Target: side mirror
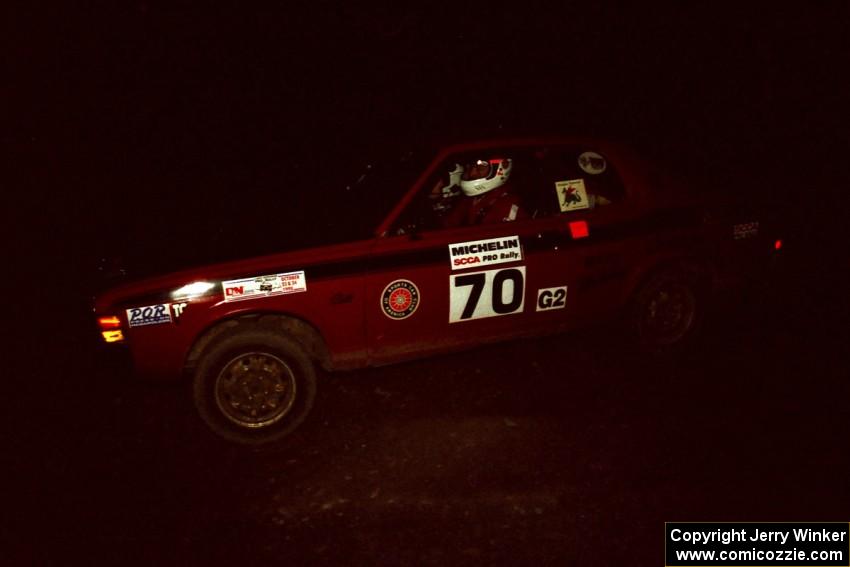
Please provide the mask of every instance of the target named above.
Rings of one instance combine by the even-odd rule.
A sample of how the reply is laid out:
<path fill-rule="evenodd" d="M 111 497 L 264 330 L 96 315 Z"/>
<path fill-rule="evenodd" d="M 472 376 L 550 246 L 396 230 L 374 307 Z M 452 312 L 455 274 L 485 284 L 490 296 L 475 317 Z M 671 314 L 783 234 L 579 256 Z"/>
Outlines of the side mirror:
<path fill-rule="evenodd" d="M 405 228 L 405 232 L 409 235 L 409 239 L 415 241 L 421 239 L 420 231 L 419 227 L 417 223 L 409 223 Z"/>
<path fill-rule="evenodd" d="M 419 228 L 417 224 L 413 222 L 410 222 L 397 227 L 391 232 L 396 236 L 402 236 L 407 235 L 410 240 L 416 240 L 420 239 L 419 232 Z"/>

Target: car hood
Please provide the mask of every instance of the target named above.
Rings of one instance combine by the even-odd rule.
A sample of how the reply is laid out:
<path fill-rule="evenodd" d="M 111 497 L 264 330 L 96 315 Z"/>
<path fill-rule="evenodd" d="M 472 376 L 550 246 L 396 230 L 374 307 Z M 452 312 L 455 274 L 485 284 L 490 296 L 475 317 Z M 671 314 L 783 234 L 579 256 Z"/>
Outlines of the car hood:
<path fill-rule="evenodd" d="M 333 263 L 365 257 L 372 246 L 372 239 L 348 243 L 316 247 L 244 259 L 211 264 L 142 279 L 115 286 L 95 295 L 92 306 L 97 313 L 104 314 L 116 308 L 122 308 L 131 304 L 152 303 L 166 303 L 172 301 L 170 293 L 193 282 L 208 282 L 215 285 L 205 295 L 221 293 L 221 281 L 302 270 L 322 264 Z"/>

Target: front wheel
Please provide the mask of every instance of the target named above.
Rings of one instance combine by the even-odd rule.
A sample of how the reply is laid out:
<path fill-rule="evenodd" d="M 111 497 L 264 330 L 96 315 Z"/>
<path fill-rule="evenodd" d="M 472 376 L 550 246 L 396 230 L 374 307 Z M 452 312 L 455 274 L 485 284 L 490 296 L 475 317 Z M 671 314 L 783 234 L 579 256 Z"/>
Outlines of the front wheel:
<path fill-rule="evenodd" d="M 296 429 L 304 420 L 312 407 L 316 391 L 316 374 L 313 364 L 298 343 L 285 336 L 257 327 L 245 329 L 238 328 L 216 342 L 201 359 L 194 380 L 194 401 L 200 416 L 213 431 L 224 439 L 243 444 L 260 445 L 280 440 Z"/>

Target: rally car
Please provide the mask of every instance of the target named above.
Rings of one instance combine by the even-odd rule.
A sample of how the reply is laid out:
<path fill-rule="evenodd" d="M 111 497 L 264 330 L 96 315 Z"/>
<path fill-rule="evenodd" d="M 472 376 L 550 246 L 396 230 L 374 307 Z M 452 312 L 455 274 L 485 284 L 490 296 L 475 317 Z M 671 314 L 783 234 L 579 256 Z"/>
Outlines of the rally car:
<path fill-rule="evenodd" d="M 726 213 L 703 203 L 702 198 L 620 146 L 597 140 L 569 138 L 489 140 L 452 146 L 439 151 L 410 187 L 396 186 L 397 204 L 368 238 L 319 247 L 221 263 L 120 285 L 95 297 L 94 308 L 104 342 L 126 347 L 139 375 L 192 379 L 195 405 L 202 419 L 221 437 L 238 443 L 259 444 L 280 440 L 302 423 L 312 406 L 317 386 L 317 372 L 360 368 L 464 349 L 485 343 L 565 331 L 608 319 L 624 320 L 637 343 L 648 349 L 670 349 L 692 339 L 711 292 L 745 277 L 775 256 L 781 246 L 769 224 L 743 210 Z"/>

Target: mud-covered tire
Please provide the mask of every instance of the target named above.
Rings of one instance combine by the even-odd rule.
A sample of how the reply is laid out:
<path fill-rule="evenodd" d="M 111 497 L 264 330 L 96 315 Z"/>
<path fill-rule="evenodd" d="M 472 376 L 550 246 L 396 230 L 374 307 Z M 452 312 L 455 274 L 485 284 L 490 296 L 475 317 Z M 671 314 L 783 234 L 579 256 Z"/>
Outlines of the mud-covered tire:
<path fill-rule="evenodd" d="M 262 445 L 279 441 L 294 431 L 306 418 L 313 405 L 316 392 L 316 372 L 313 364 L 298 341 L 254 323 L 245 323 L 227 331 L 214 342 L 201 357 L 195 373 L 193 388 L 194 403 L 203 421 L 219 436 L 231 442 L 248 445 Z"/>
<path fill-rule="evenodd" d="M 686 270 L 672 269 L 656 273 L 647 280 L 634 295 L 630 309 L 629 320 L 631 333 L 640 348 L 651 352 L 665 352 L 679 349 L 692 341 L 702 324 L 706 303 L 706 287 L 701 281 L 698 274 Z"/>

